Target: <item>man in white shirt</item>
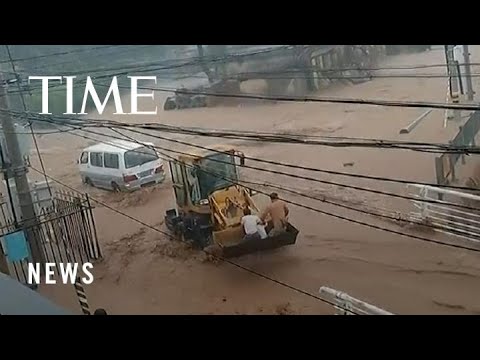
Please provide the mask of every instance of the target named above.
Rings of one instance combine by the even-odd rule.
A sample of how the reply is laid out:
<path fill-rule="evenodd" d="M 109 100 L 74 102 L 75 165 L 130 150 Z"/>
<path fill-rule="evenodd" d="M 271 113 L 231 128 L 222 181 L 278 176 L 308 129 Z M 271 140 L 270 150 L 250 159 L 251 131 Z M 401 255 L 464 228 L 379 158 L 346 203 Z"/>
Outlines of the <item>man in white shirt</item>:
<path fill-rule="evenodd" d="M 241 220 L 241 224 L 243 227 L 245 235 L 243 240 L 261 240 L 263 237 L 259 229 L 263 224 L 260 218 L 256 215 L 252 215 L 250 210 L 248 207 L 243 210 L 244 215 Z"/>

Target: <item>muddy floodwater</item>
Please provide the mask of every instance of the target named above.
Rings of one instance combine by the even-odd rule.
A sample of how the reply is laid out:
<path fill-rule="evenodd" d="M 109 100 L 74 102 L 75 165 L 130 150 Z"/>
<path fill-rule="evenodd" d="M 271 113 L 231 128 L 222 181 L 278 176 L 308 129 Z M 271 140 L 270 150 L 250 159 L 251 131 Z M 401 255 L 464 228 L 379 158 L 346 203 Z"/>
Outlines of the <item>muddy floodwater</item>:
<path fill-rule="evenodd" d="M 320 209 L 321 213 L 290 205 L 290 219 L 300 231 L 296 246 L 250 255 L 235 260 L 239 264 L 310 293 L 317 294 L 321 286 L 332 287 L 397 314 L 480 314 L 480 257 L 477 253 L 424 242 L 346 221 L 330 215 L 334 214 L 402 232 L 415 234 L 441 241 L 445 236 L 426 230 L 420 232 L 380 218 L 278 190 L 281 197 Z M 92 308 L 102 307 L 115 314 L 331 314 L 334 310 L 331 306 L 226 263 L 210 263 L 205 257 L 182 244 L 171 242 L 163 235 L 96 204 L 94 211 L 98 235 L 106 258 L 94 267 L 95 282 L 85 288 Z M 457 134 L 458 125 L 443 126 L 444 110 L 435 110 L 410 134 L 399 134 L 400 129 L 422 114 L 426 109 L 316 103 L 266 103 L 251 100 L 217 107 L 166 112 L 160 111 L 157 116 L 98 116 L 131 123 L 152 122 L 181 126 L 257 131 L 292 132 L 306 135 L 375 138 L 445 143 Z M 404 150 L 347 148 L 234 141 L 233 145 L 248 156 L 331 170 L 416 181 L 435 182 L 434 154 Z M 170 177 L 161 185 L 130 194 L 115 194 L 82 186 L 75 162 L 84 146 L 95 142 L 68 133 L 40 136 L 39 144 L 47 172 L 55 178 L 155 227 L 164 230 L 163 219 L 165 211 L 175 206 Z M 244 179 L 269 183 L 360 209 L 389 214 L 405 214 L 414 209 L 410 201 L 245 168 L 241 173 Z M 331 97 L 445 102 L 446 78 L 398 78 L 378 77 L 356 85 L 336 84 L 316 94 Z M 281 168 L 275 169 L 344 184 L 349 184 L 407 195 L 406 185 Z M 428 52 L 387 57 L 382 66 L 398 66 L 441 64 L 445 62 L 443 49 L 435 48 Z M 72 286 L 42 288 L 50 298 L 75 311 L 80 311 Z M 124 132 L 141 140 L 147 140 L 166 148 L 192 152 L 194 148 L 151 137 Z M 161 133 L 162 136 L 204 145 L 219 144 L 221 139 Z M 420 68 L 413 70 L 384 70 L 379 74 L 445 74 L 445 68 Z M 260 80 L 242 85 L 244 91 L 261 93 L 264 85 Z M 471 46 L 472 62 L 480 61 L 480 48 Z M 267 169 L 275 167 L 250 160 L 247 164 Z M 159 105 L 168 94 L 156 93 Z M 100 139 L 100 136 L 78 132 L 83 136 Z M 38 159 L 32 154 L 34 166 L 38 167 Z M 478 80 L 474 77 L 474 85 L 478 90 Z M 471 73 L 479 73 L 474 66 Z M 468 162 L 476 162 L 473 155 Z"/>

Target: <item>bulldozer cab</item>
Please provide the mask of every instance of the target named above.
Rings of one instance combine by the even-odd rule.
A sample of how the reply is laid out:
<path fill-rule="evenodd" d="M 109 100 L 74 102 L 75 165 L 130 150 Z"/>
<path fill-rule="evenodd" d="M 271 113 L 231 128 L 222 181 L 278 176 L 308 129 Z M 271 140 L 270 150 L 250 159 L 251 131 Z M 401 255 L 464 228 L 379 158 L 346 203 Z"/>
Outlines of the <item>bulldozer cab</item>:
<path fill-rule="evenodd" d="M 224 256 L 233 257 L 257 251 L 275 248 L 295 243 L 299 231 L 289 224 L 285 234 L 253 242 L 244 240 L 243 228 L 241 224 L 244 209 L 249 208 L 252 214 L 259 214 L 259 209 L 252 197 L 252 192 L 246 188 L 238 184 L 239 178 L 238 167 L 244 165 L 245 159 L 244 154 L 230 148 L 218 147 L 214 151 L 192 154 L 188 156 L 180 156 L 178 160 L 170 162 L 170 167 L 178 212 L 174 210 L 167 211 L 166 222 L 168 226 L 177 233 L 180 233 L 203 247 L 215 244 L 221 248 Z"/>
<path fill-rule="evenodd" d="M 203 152 L 186 156 L 180 156 L 178 160 L 170 162 L 170 167 L 177 206 L 181 212 L 191 211 L 197 213 L 205 213 L 210 211 L 209 200 L 209 196 L 216 191 L 227 188 L 238 181 L 238 171 L 237 167 L 244 164 L 244 158 L 243 154 L 230 148 L 220 147 L 216 147 L 215 151 Z"/>

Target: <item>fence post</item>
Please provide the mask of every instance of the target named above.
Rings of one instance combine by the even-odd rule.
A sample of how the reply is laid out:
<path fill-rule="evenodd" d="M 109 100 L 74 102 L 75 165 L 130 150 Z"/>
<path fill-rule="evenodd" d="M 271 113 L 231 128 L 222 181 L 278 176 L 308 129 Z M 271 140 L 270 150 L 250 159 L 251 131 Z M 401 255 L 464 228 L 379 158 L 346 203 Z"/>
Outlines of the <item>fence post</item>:
<path fill-rule="evenodd" d="M 91 314 L 88 302 L 84 288 L 79 277 L 77 277 L 74 285 L 77 297 L 79 301 L 82 311 L 84 315 L 91 315 Z"/>
<path fill-rule="evenodd" d="M 102 251 L 98 240 L 97 232 L 91 204 L 88 194 L 86 192 L 85 197 L 87 202 L 88 212 L 90 216 L 91 223 L 93 230 L 93 234 L 94 240 L 93 238 L 92 244 L 94 248 L 96 251 L 96 256 L 98 256 L 94 259 L 98 259 L 103 257 Z"/>
<path fill-rule="evenodd" d="M 463 126 L 459 126 L 459 133 L 461 138 L 462 144 L 462 146 L 468 146 L 468 144 L 466 141 L 466 135 L 464 131 L 462 130 L 464 129 Z M 462 165 L 465 165 L 466 163 L 465 157 L 465 153 L 462 153 L 461 156 L 462 161 Z"/>
<path fill-rule="evenodd" d="M 440 156 L 435 158 L 435 166 L 437 182 L 438 185 L 446 185 L 446 180 L 444 177 L 443 157 L 444 155 Z M 439 193 L 438 194 L 438 198 L 439 200 L 443 200 L 443 195 Z"/>
<path fill-rule="evenodd" d="M 448 153 L 444 155 L 448 157 L 450 171 L 451 177 L 451 181 L 454 182 L 455 182 L 456 178 L 455 173 L 455 164 L 452 158 L 455 154 L 449 153 Z M 449 145 L 451 146 L 455 145 L 453 143 L 453 141 L 449 141 Z"/>
<path fill-rule="evenodd" d="M 7 274 L 5 275 L 10 275 L 10 273 L 9 269 L 8 262 L 6 255 L 1 248 L 2 245 L 0 243 L 0 273 Z"/>

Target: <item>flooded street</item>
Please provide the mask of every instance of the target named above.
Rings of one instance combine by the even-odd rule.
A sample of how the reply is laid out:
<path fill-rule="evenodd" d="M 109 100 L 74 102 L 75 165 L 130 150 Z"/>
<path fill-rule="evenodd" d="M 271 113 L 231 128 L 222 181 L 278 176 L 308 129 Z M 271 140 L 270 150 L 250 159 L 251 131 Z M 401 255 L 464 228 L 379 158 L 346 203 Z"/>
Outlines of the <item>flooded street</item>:
<path fill-rule="evenodd" d="M 290 220 L 300 231 L 296 246 L 255 254 L 233 260 L 238 264 L 317 296 L 321 286 L 329 286 L 397 314 L 480 314 L 480 257 L 477 253 L 424 242 L 346 221 L 331 215 L 341 216 L 404 233 L 410 233 L 442 241 L 445 237 L 429 231 L 414 232 L 390 221 L 278 190 L 282 198 L 320 209 L 323 214 L 290 204 Z M 104 260 L 94 266 L 95 282 L 86 288 L 92 308 L 102 307 L 115 314 L 332 314 L 334 309 L 320 301 L 226 263 L 212 264 L 201 254 L 170 240 L 165 236 L 94 203 L 98 236 L 104 252 Z M 314 136 L 330 136 L 446 143 L 456 135 L 459 126 L 452 124 L 444 128 L 444 110 L 435 110 L 410 134 L 399 134 L 401 129 L 423 113 L 426 109 L 318 103 L 270 103 L 240 100 L 236 105 L 166 112 L 160 111 L 158 116 L 115 116 L 108 114 L 97 116 L 130 123 L 155 122 L 168 125 L 247 131 L 282 132 Z M 341 148 L 320 146 L 225 140 L 247 156 L 327 170 L 435 183 L 434 154 L 392 149 Z M 47 173 L 57 179 L 165 232 L 163 221 L 166 209 L 176 207 L 170 177 L 162 185 L 130 194 L 113 194 L 81 184 L 76 162 L 83 148 L 95 141 L 66 133 L 40 136 L 39 143 Z M 410 201 L 251 169 L 241 169 L 243 179 L 276 185 L 364 210 L 389 214 L 405 214 L 414 209 Z M 342 98 L 445 102 L 446 78 L 397 78 L 379 77 L 358 85 L 336 84 L 314 95 Z M 285 168 L 248 160 L 246 165 L 312 177 L 325 181 L 358 186 L 406 195 L 406 184 L 375 181 Z M 445 62 L 443 49 L 435 47 L 432 51 L 388 57 L 381 65 L 389 67 L 440 64 Z M 78 304 L 71 286 L 43 288 L 43 293 L 62 305 L 79 312 Z M 150 134 L 205 146 L 220 144 L 223 139 L 150 132 Z M 195 148 L 148 136 L 123 131 L 128 135 L 168 149 L 192 152 Z M 411 70 L 385 70 L 378 74 L 445 74 L 443 67 Z M 262 82 L 244 83 L 244 92 L 261 92 Z M 480 46 L 471 46 L 472 62 L 480 61 Z M 156 100 L 161 110 L 166 93 L 157 92 Z M 89 133 L 76 132 L 82 136 L 105 141 L 104 137 Z M 32 154 L 32 164 L 39 169 L 38 157 Z M 104 129 L 91 131 L 120 136 Z M 41 176 L 31 171 L 30 177 L 41 180 Z M 478 80 L 474 78 L 474 88 L 478 89 Z"/>

